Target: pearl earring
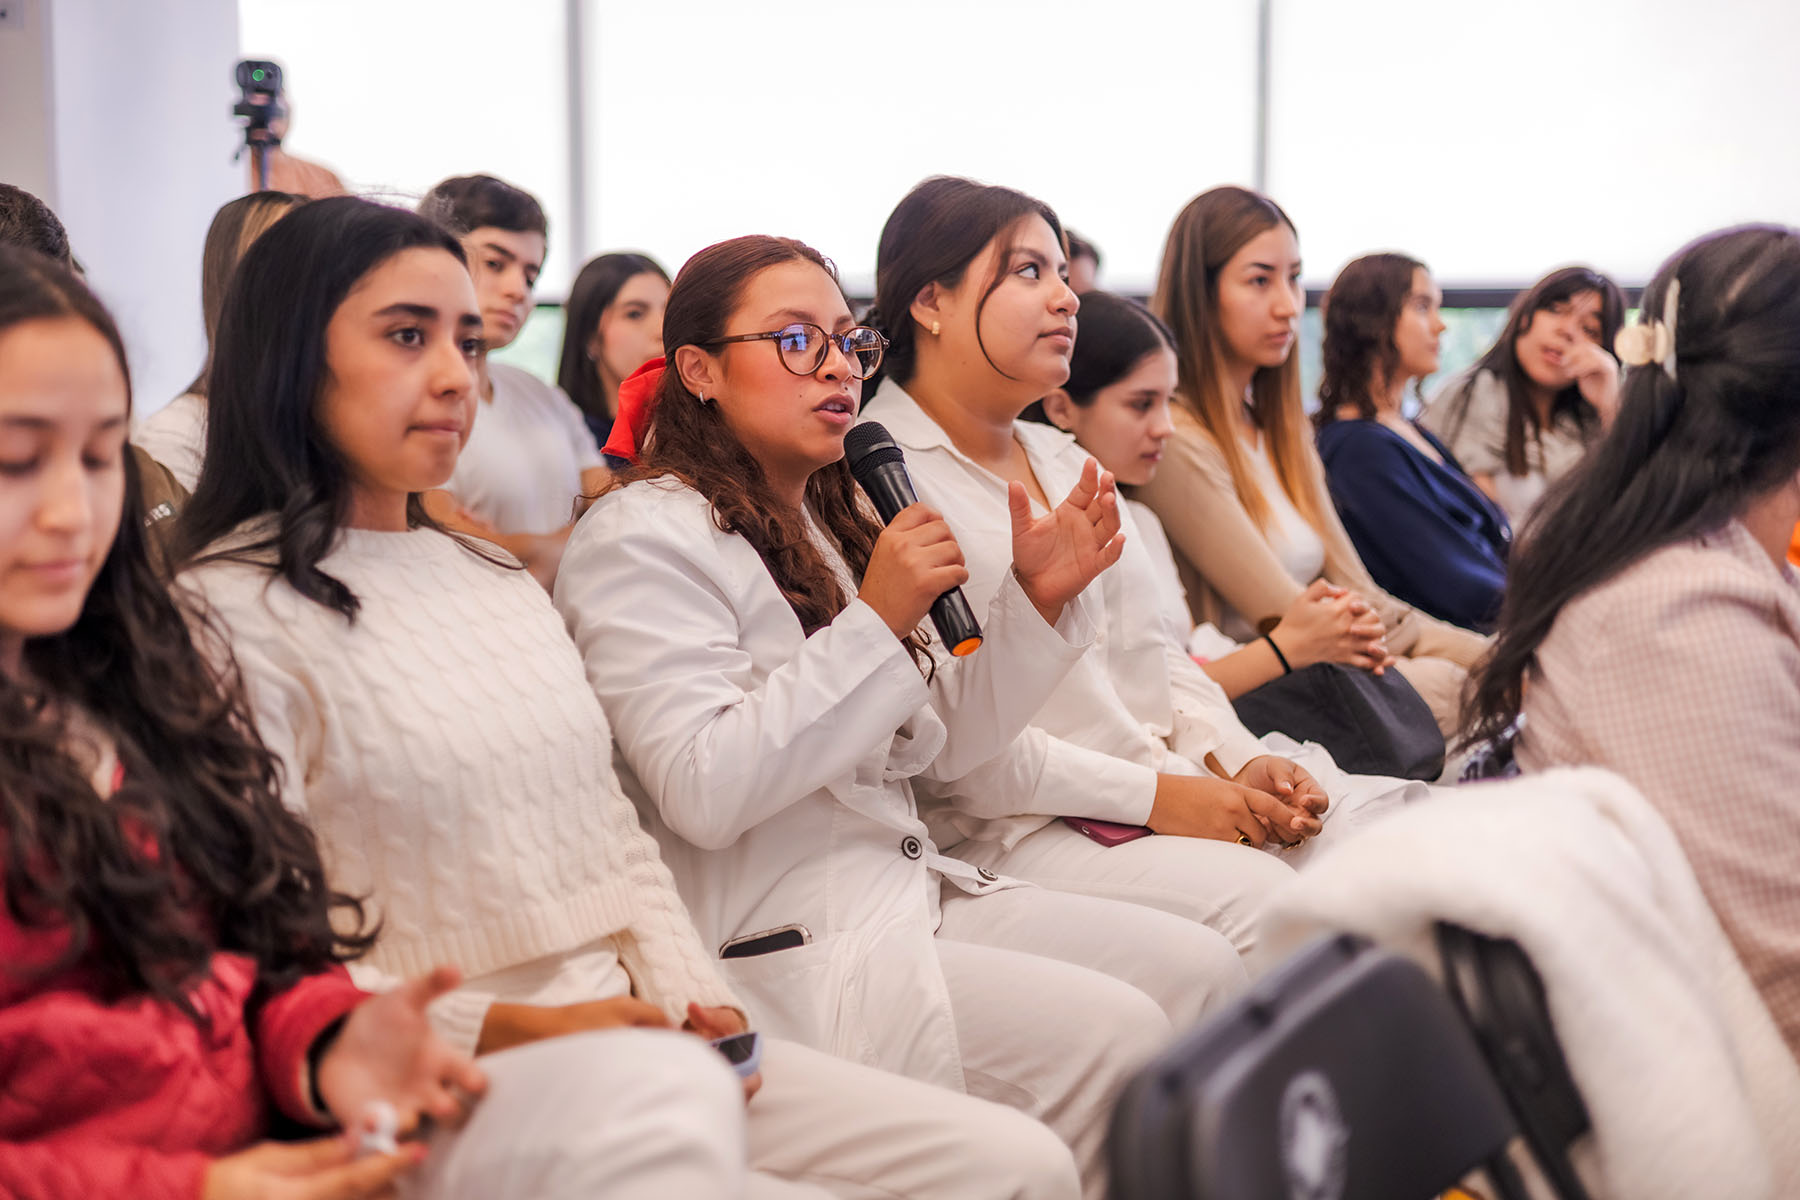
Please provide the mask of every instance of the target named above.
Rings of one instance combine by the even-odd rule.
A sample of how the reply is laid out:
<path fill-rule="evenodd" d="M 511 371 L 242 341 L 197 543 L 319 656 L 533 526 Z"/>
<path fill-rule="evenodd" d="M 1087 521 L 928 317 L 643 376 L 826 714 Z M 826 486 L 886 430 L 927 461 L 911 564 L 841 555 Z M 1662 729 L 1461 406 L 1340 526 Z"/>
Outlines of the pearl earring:
<path fill-rule="evenodd" d="M 933 337 L 940 335 L 940 325 L 938 321 L 934 320 L 931 325 L 930 331 Z"/>

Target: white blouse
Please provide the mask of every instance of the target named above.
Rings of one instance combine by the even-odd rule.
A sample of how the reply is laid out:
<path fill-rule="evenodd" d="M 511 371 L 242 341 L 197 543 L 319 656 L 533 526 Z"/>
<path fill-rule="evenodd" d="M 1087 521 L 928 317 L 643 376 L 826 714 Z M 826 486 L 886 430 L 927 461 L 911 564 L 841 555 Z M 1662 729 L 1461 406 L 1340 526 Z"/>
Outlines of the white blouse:
<path fill-rule="evenodd" d="M 934 835 L 948 845 L 967 837 L 1013 844 L 1062 815 L 1141 824 L 1149 817 L 1158 773 L 1204 774 L 1203 761 L 1212 753 L 1231 774 L 1266 751 L 1240 722 L 1223 692 L 1184 651 L 1185 637 L 1171 637 L 1166 625 L 1156 567 L 1128 509 L 1120 509 L 1126 541 L 1122 559 L 1082 592 L 1081 600 L 1095 615 L 1102 631 L 1033 718 L 1020 755 L 989 764 L 950 784 L 931 782 L 926 789 L 946 806 L 927 811 Z M 1012 576 L 1010 520 L 1006 482 L 962 454 L 898 383 L 883 384 L 862 416 L 882 423 L 906 453 L 908 469 L 922 499 L 944 513 L 966 556 L 971 578 L 963 590 L 978 613 Z M 1088 455 L 1068 435 L 1047 426 L 1020 421 L 1013 427 L 1047 496 L 1059 502 L 1076 484 Z M 949 724 L 963 718 L 958 701 L 940 694 L 936 705 Z"/>
<path fill-rule="evenodd" d="M 1269 507 L 1269 518 L 1263 530 L 1270 547 L 1290 577 L 1303 586 L 1320 577 L 1325 569 L 1325 548 L 1319 534 L 1297 509 L 1282 486 L 1269 454 L 1266 441 L 1259 435 L 1253 440 L 1245 440 L 1243 444 L 1253 477 Z M 1235 612 L 1226 622 L 1225 634 L 1239 641 L 1248 641 L 1257 637 L 1257 630 Z"/>

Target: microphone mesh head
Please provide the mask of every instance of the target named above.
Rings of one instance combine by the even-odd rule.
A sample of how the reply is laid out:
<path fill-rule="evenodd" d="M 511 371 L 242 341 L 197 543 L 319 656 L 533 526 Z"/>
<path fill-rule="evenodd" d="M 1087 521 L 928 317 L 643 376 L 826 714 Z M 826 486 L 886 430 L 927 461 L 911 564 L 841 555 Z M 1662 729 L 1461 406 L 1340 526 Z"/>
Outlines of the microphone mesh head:
<path fill-rule="evenodd" d="M 879 422 L 864 422 L 853 427 L 846 436 L 844 445 L 846 460 L 854 477 L 861 481 L 873 470 L 885 464 L 903 460 L 903 453 L 885 428 Z"/>

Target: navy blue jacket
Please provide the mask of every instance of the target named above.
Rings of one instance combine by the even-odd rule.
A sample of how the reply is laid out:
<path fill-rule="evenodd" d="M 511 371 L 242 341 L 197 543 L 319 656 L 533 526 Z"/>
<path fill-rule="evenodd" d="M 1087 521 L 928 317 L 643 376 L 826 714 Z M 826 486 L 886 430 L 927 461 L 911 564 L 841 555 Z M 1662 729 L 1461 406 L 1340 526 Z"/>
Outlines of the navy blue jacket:
<path fill-rule="evenodd" d="M 1486 632 L 1494 627 L 1503 593 L 1511 531 L 1501 510 L 1468 478 L 1444 444 L 1415 423 L 1414 428 L 1444 457 L 1443 465 L 1433 461 L 1399 434 L 1371 419 L 1336 420 L 1318 432 L 1318 448 L 1325 466 L 1330 495 L 1358 553 L 1376 583 L 1401 600 L 1454 625 Z"/>

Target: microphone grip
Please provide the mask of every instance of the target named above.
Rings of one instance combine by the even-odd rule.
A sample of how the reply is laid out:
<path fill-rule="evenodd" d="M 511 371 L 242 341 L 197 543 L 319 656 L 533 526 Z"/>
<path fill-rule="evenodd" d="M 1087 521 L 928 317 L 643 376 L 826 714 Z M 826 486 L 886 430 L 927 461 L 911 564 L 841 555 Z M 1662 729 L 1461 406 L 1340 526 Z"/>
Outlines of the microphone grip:
<path fill-rule="evenodd" d="M 953 656 L 961 657 L 971 653 L 981 645 L 984 635 L 960 588 L 955 588 L 937 598 L 929 609 L 929 615 L 941 641 Z M 896 462 L 865 472 L 858 480 L 875 507 L 884 524 L 890 523 L 901 511 L 917 502 L 917 496 L 903 464 Z"/>
<path fill-rule="evenodd" d="M 917 502 L 917 496 L 903 465 L 894 462 L 877 468 L 858 481 L 875 507 L 884 526 L 891 523 L 901 511 Z"/>
<path fill-rule="evenodd" d="M 960 657 L 970 654 L 982 644 L 983 634 L 961 589 L 953 588 L 934 601 L 929 611 L 930 618 L 942 642 L 953 656 Z"/>

